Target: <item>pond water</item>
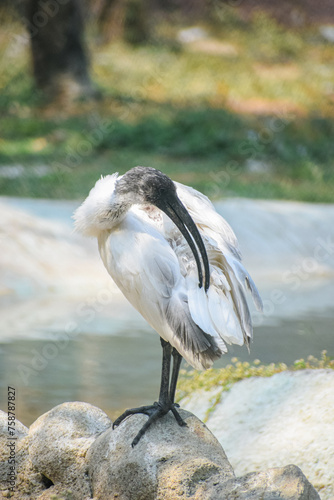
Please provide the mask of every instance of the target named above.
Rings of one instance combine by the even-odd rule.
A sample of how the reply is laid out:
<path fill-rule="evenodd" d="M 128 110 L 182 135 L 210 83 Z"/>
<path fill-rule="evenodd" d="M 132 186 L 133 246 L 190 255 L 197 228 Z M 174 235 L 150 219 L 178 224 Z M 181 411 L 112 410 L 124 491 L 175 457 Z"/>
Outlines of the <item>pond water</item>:
<path fill-rule="evenodd" d="M 161 349 L 159 339 L 156 333 L 149 330 L 127 331 L 125 321 L 124 330 L 117 335 L 83 334 L 74 340 L 70 340 L 64 348 L 50 339 L 22 339 L 0 345 L 1 410 L 6 407 L 4 382 L 18 389 L 17 400 L 17 417 L 26 425 L 30 425 L 40 414 L 65 401 L 85 401 L 102 408 L 112 418 L 118 415 L 123 409 L 153 402 L 158 396 L 161 362 Z M 293 363 L 295 359 L 313 354 L 319 357 L 323 349 L 327 349 L 329 353 L 334 353 L 334 308 L 324 314 L 279 322 L 275 325 L 257 327 L 250 355 L 246 349 L 234 346 L 227 355 L 215 363 L 215 367 L 226 366 L 234 355 L 244 362 L 259 359 L 264 363 L 277 362 Z M 58 345 L 58 351 L 49 347 Z"/>
<path fill-rule="evenodd" d="M 86 401 L 103 409 L 112 418 L 118 415 L 123 409 L 153 402 L 158 396 L 160 378 L 161 352 L 159 337 L 127 303 L 114 287 L 99 261 L 94 242 L 86 241 L 72 234 L 70 216 L 76 203 L 27 200 L 1 199 L 4 220 L 0 242 L 3 248 L 0 257 L 0 310 L 2 321 L 0 336 L 0 408 L 6 410 L 6 388 L 11 385 L 17 389 L 16 417 L 28 426 L 44 412 L 65 401 Z M 247 349 L 236 346 L 214 366 L 225 366 L 235 356 L 242 360 L 260 359 L 263 363 L 280 362 L 291 364 L 297 359 L 313 355 L 319 357 L 324 349 L 334 356 L 334 261 L 330 246 L 334 230 L 334 207 L 243 200 L 227 200 L 217 206 L 231 223 L 238 235 L 248 268 L 259 287 L 265 303 L 264 315 L 254 314 L 254 341 L 249 355 Z M 318 256 L 319 237 L 326 241 L 327 252 Z"/>

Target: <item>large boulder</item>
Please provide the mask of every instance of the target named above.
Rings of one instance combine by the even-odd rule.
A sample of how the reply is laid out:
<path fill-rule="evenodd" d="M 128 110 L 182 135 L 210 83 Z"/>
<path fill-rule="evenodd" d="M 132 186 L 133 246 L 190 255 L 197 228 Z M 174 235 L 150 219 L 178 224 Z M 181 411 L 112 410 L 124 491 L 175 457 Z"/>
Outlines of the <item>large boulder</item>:
<path fill-rule="evenodd" d="M 210 497 L 210 500 L 218 499 L 225 500 L 273 500 L 277 499 L 292 500 L 320 500 L 319 495 L 299 468 L 294 465 L 288 465 L 284 467 L 268 469 L 262 472 L 254 472 L 227 482 L 219 487 L 216 497 Z"/>
<path fill-rule="evenodd" d="M 232 386 L 231 390 L 224 392 L 217 385 L 208 391 L 195 391 L 181 402 L 181 406 L 202 419 L 208 416 L 206 424 L 223 447 L 237 476 L 243 476 L 252 471 L 261 471 L 267 468 L 280 468 L 292 463 L 298 466 L 320 493 L 324 500 L 334 500 L 334 416 L 334 369 L 317 369 L 313 370 L 285 371 L 268 377 L 253 377 L 244 379 Z"/>
<path fill-rule="evenodd" d="M 114 431 L 110 430 L 101 435 L 92 445 L 87 454 L 88 467 L 94 498 L 107 500 L 116 498 L 139 500 L 171 499 L 176 497 L 180 500 L 186 498 L 203 499 L 214 490 L 216 485 L 235 477 L 233 471 L 220 444 L 202 422 L 189 412 L 180 411 L 181 416 L 187 422 L 187 427 L 180 427 L 171 413 L 153 425 L 133 449 L 130 443 L 148 418 L 142 415 L 134 415 L 123 423 Z"/>
<path fill-rule="evenodd" d="M 90 498 L 91 491 L 87 472 L 86 457 L 87 451 L 98 435 L 107 430 L 111 425 L 111 421 L 103 411 L 87 403 L 75 402 L 69 402 L 57 406 L 37 419 L 31 426 L 29 430 L 29 453 L 33 466 L 55 485 L 61 485 L 62 489 L 75 492 L 77 498 Z"/>
<path fill-rule="evenodd" d="M 8 414 L 0 410 L 0 493 L 3 498 L 10 498 L 12 493 L 11 488 L 21 493 L 17 498 L 31 498 L 31 494 L 37 494 L 45 489 L 45 479 L 42 474 L 34 470 L 29 455 L 29 447 L 28 428 L 24 426 L 21 422 L 15 420 L 15 432 L 13 437 L 8 433 Z"/>

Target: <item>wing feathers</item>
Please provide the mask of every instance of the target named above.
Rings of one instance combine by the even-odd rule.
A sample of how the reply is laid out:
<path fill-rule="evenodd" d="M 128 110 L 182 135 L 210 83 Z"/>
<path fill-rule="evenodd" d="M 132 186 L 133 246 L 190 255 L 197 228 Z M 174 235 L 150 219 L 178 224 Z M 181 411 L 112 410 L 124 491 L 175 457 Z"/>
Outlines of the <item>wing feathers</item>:
<path fill-rule="evenodd" d="M 215 210 L 209 199 L 197 191 L 179 183 L 175 183 L 179 197 L 185 205 L 198 227 L 207 249 L 211 267 L 211 285 L 208 291 L 208 311 L 206 319 L 210 326 L 205 329 L 208 331 L 214 329 L 226 342 L 240 344 L 244 342 L 248 345 L 253 333 L 252 321 L 245 294 L 247 290 L 251 292 L 256 308 L 261 311 L 263 306 L 259 293 L 252 279 L 241 262 L 241 256 L 235 234 L 229 225 Z M 196 295 L 191 291 L 191 298 L 194 302 L 193 307 L 190 302 L 190 309 L 194 320 L 198 321 L 200 306 L 203 300 L 196 299 Z"/>
<path fill-rule="evenodd" d="M 159 227 L 155 217 L 141 215 L 139 209 L 131 209 L 116 231 L 99 239 L 99 249 L 106 267 L 125 296 L 159 334 L 163 338 L 172 344 L 193 367 L 199 369 L 206 369 L 227 350 L 225 342 L 229 344 L 248 345 L 252 334 L 252 322 L 245 294 L 249 290 L 258 309 L 262 309 L 262 302 L 254 282 L 241 263 L 236 237 L 227 222 L 216 212 L 208 199 L 196 191 L 181 185 L 177 185 L 179 195 L 199 229 L 207 249 L 211 271 L 211 283 L 207 293 L 198 286 L 197 270 L 190 249 L 173 224 L 163 221 Z"/>
<path fill-rule="evenodd" d="M 254 303 L 258 311 L 262 311 L 263 307 L 262 300 L 257 289 L 255 284 L 251 277 L 244 267 L 241 262 L 228 256 L 226 258 L 236 277 L 240 285 L 244 288 L 246 288 L 251 292 Z"/>
<path fill-rule="evenodd" d="M 170 300 L 166 304 L 166 308 L 165 312 L 167 321 L 174 334 L 174 338 L 171 343 L 176 347 L 184 358 L 193 366 L 197 368 L 206 369 L 212 365 L 213 361 L 219 358 L 223 354 L 215 337 L 204 331 L 196 324 L 191 315 L 189 310 L 187 297 L 183 294 L 178 294 L 174 293 Z"/>

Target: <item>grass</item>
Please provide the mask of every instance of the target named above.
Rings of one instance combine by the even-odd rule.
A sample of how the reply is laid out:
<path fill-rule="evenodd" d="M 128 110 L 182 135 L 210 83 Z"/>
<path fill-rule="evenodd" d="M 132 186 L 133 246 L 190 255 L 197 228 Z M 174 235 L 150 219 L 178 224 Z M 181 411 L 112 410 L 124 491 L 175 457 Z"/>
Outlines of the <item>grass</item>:
<path fill-rule="evenodd" d="M 6 195 L 58 198 L 77 198 L 85 196 L 100 175 L 116 171 L 123 172 L 138 164 L 157 167 L 174 178 L 202 190 L 211 197 L 234 196 L 291 199 L 319 202 L 334 202 L 334 170 L 332 165 L 334 154 L 334 67 L 329 64 L 332 48 L 318 34 L 315 28 L 302 31 L 285 29 L 260 12 L 247 24 L 237 15 L 235 9 L 224 8 L 216 12 L 206 30 L 212 34 L 209 53 L 201 41 L 191 50 L 177 45 L 174 40 L 180 26 L 158 25 L 154 34 L 154 43 L 135 48 L 123 43 L 97 47 L 92 31 L 87 37 L 92 54 L 92 77 L 105 96 L 98 102 L 79 102 L 72 105 L 46 105 L 35 91 L 30 73 L 26 39 L 20 26 L 6 23 L 11 35 L 0 37 L 0 48 L 3 54 L 0 64 L 0 111 L 3 118 L 0 127 L 0 166 L 13 167 L 24 166 L 20 176 L 13 169 L 0 177 L 0 193 Z"/>
<path fill-rule="evenodd" d="M 290 368 L 284 363 L 272 363 L 268 365 L 261 364 L 260 360 L 256 360 L 252 363 L 245 362 L 241 362 L 236 358 L 232 358 L 232 363 L 221 369 L 210 369 L 206 371 L 186 370 L 181 370 L 178 384 L 177 395 L 177 402 L 199 390 L 209 391 L 215 388 L 220 389 L 214 396 L 206 416 L 206 421 L 209 415 L 220 401 L 223 392 L 229 391 L 235 383 L 246 378 L 255 377 L 269 377 L 287 370 L 294 371 L 306 369 L 334 369 L 334 358 L 327 356 L 327 351 L 323 351 L 320 360 L 311 355 L 305 361 L 304 359 L 296 360 Z"/>

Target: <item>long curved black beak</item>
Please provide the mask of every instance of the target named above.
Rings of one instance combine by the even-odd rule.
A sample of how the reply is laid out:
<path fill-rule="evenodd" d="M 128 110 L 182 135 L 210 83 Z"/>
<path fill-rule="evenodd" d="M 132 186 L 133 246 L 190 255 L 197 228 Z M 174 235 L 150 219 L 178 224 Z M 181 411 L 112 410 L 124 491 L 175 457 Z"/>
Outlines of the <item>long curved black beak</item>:
<path fill-rule="evenodd" d="M 164 212 L 175 224 L 185 238 L 191 249 L 195 259 L 198 270 L 199 282 L 199 287 L 203 287 L 203 274 L 202 267 L 198 251 L 199 250 L 202 258 L 205 275 L 204 286 L 206 291 L 208 290 L 210 283 L 210 273 L 208 257 L 202 238 L 193 220 L 185 207 L 176 195 L 175 196 L 161 199 L 155 205 Z"/>

